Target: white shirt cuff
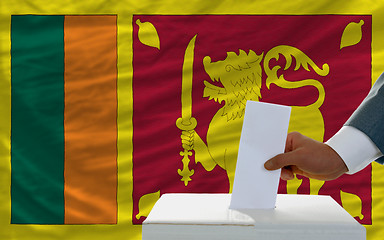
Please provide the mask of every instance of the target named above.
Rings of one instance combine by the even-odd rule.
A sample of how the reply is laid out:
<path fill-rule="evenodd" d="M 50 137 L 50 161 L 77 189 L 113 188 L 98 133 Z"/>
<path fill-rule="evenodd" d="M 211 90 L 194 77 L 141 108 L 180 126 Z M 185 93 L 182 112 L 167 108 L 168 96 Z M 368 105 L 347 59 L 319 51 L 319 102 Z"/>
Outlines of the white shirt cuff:
<path fill-rule="evenodd" d="M 349 126 L 343 126 L 333 137 L 325 143 L 335 150 L 343 160 L 348 168 L 347 174 L 353 174 L 363 169 L 372 162 L 383 155 L 381 152 L 368 136 L 359 130 L 353 127 Z"/>

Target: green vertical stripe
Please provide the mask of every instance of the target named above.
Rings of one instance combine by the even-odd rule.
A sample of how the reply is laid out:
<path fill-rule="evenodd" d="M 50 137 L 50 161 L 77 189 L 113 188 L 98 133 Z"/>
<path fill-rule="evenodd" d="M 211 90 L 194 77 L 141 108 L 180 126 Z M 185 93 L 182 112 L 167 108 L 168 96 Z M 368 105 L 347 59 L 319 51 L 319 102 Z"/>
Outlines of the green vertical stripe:
<path fill-rule="evenodd" d="M 17 224 L 64 224 L 64 128 L 63 124 L 64 102 L 64 38 L 63 34 L 64 16 L 50 16 L 18 15 L 11 18 L 11 88 L 12 99 L 11 142 L 11 166 L 12 170 L 11 195 L 11 222 Z"/>

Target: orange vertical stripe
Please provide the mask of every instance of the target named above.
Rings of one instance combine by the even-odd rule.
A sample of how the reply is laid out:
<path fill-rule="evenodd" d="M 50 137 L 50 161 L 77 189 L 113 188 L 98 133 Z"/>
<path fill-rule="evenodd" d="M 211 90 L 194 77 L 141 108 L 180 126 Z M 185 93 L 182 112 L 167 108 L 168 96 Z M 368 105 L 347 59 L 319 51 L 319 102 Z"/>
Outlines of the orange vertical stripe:
<path fill-rule="evenodd" d="M 112 224 L 117 223 L 117 16 L 66 16 L 64 24 L 65 72 L 64 80 L 65 84 L 65 108 L 64 113 L 65 149 L 65 169 L 64 173 L 65 181 L 64 193 L 65 205 L 65 224 Z"/>

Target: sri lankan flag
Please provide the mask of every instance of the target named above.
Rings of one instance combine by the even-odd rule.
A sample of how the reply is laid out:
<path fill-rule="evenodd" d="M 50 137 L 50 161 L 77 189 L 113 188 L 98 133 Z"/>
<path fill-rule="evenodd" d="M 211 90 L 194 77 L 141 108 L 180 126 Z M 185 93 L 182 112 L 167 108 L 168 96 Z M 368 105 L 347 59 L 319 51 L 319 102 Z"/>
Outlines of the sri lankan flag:
<path fill-rule="evenodd" d="M 141 224 L 161 194 L 174 192 L 217 193 L 231 193 L 245 100 L 250 100 L 282 104 L 293 107 L 290 131 L 299 131 L 320 141 L 326 141 L 338 130 L 366 95 L 375 80 L 384 70 L 383 46 L 384 2 L 357 0 L 347 2 L 326 0 L 309 1 L 223 1 L 123 0 L 119 1 L 93 0 L 77 1 L 5 0 L 0 3 L 0 239 L 21 240 L 82 239 L 141 239 Z M 384 166 L 374 163 L 357 174 L 326 182 L 299 177 L 294 180 L 280 183 L 279 192 L 290 194 L 319 194 L 330 195 L 366 228 L 368 240 L 382 239 L 384 226 Z"/>

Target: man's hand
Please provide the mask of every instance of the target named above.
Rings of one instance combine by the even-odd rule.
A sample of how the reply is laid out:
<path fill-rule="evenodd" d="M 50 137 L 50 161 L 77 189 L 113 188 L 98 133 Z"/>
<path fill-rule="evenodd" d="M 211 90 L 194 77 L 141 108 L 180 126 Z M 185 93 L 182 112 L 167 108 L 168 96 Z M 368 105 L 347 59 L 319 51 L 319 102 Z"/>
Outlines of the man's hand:
<path fill-rule="evenodd" d="M 282 168 L 281 178 L 284 180 L 289 180 L 294 178 L 294 174 L 298 174 L 310 178 L 321 180 L 332 180 L 337 178 L 349 170 L 341 158 L 332 148 L 325 144 L 312 139 L 297 132 L 293 132 L 288 134 L 286 142 L 285 153 L 277 155 L 266 162 L 263 166 L 268 170 L 275 170 Z"/>

